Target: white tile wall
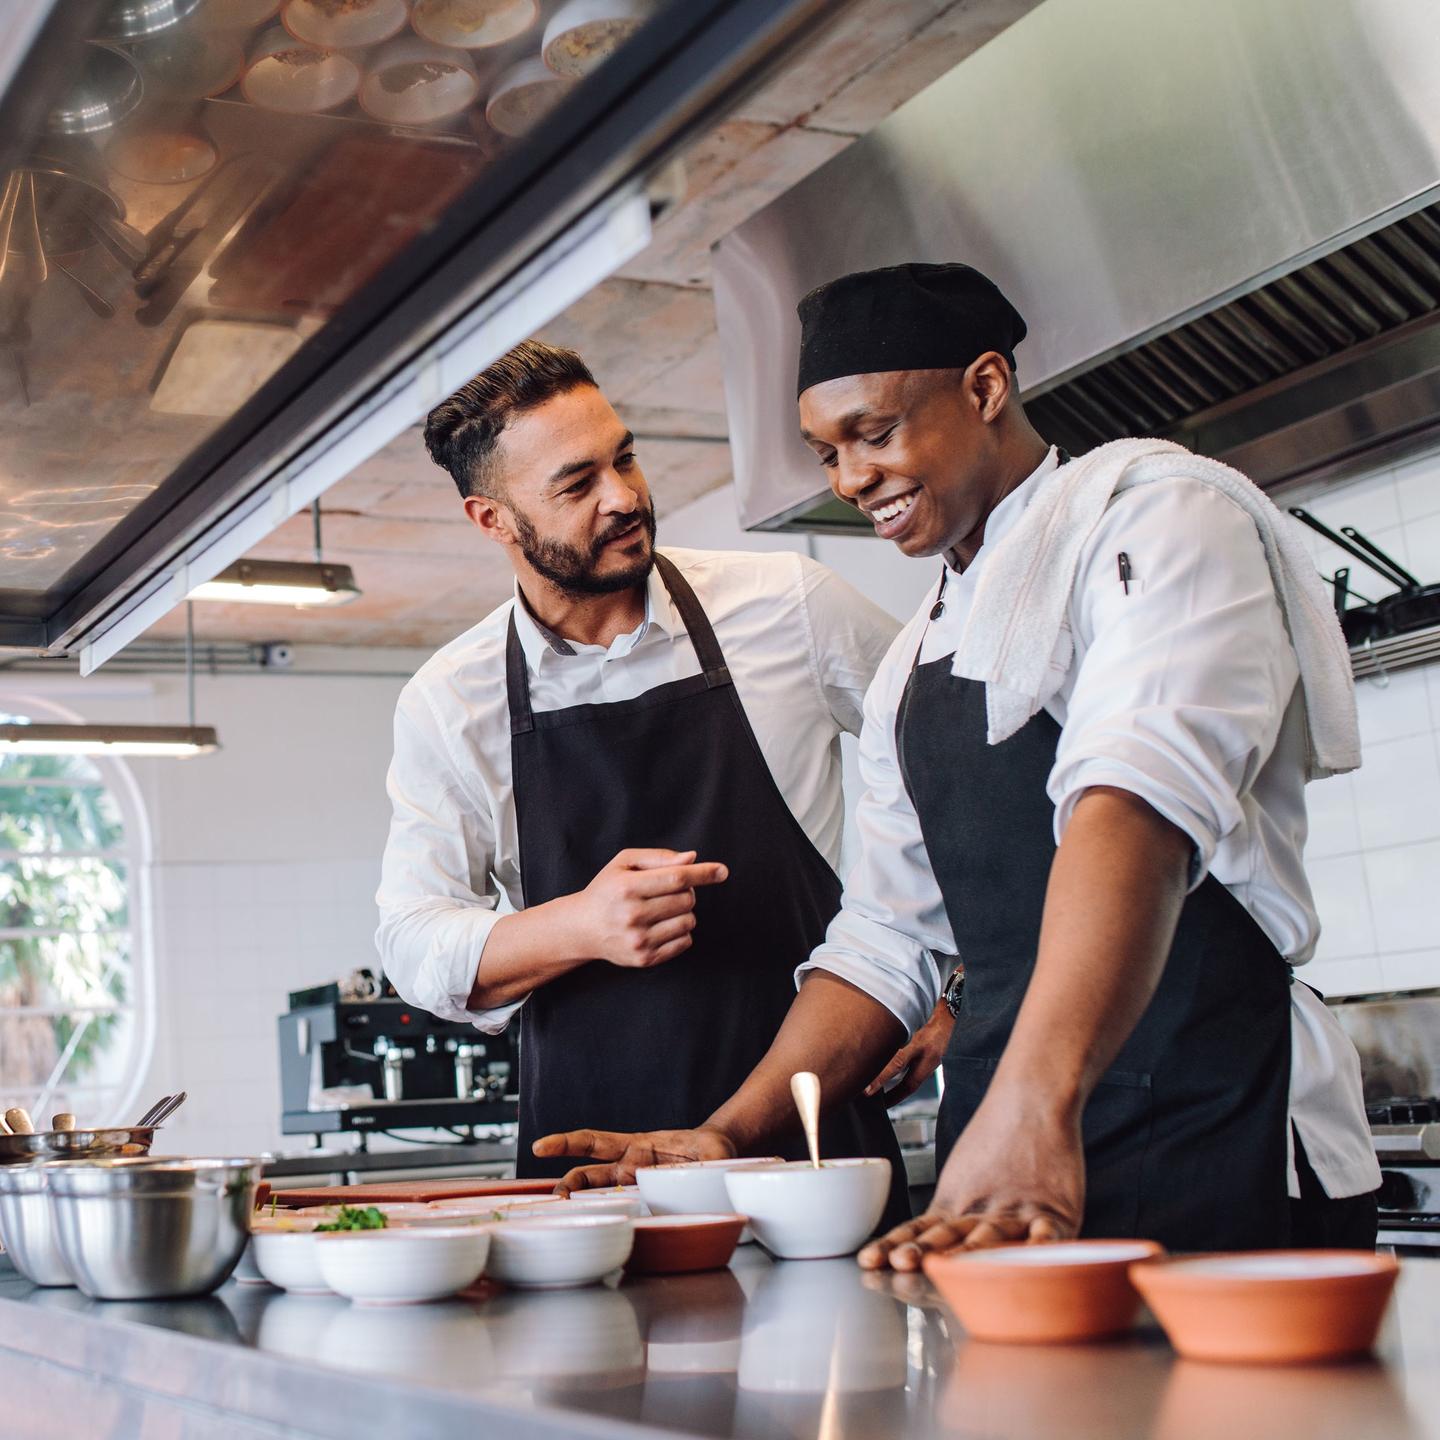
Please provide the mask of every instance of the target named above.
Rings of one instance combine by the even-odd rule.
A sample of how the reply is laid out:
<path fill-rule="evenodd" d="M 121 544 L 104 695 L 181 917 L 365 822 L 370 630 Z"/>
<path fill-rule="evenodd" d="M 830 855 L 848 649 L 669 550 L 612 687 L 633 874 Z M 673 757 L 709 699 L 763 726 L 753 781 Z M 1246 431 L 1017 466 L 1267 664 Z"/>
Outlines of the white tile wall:
<path fill-rule="evenodd" d="M 1308 791 L 1311 827 L 1305 858 L 1323 927 L 1315 960 L 1302 971 L 1304 979 L 1331 995 L 1440 986 L 1440 664 L 1360 682 L 1357 693 L 1364 763 L 1356 774 L 1314 784 Z M 1302 504 L 1334 528 L 1353 524 L 1426 582 L 1440 581 L 1440 457 L 1438 453 L 1312 495 L 1286 494 L 1285 504 Z M 1318 566 L 1328 574 L 1339 564 L 1351 564 L 1351 585 L 1372 599 L 1392 589 L 1316 535 L 1306 532 Z"/>
<path fill-rule="evenodd" d="M 163 958 L 165 1031 L 170 1040 L 166 1062 L 152 1079 L 157 1091 L 186 1088 L 190 1098 L 167 1130 L 167 1148 L 248 1153 L 297 1145 L 295 1137 L 281 1141 L 278 1122 L 280 1111 L 276 1025 L 289 991 L 336 978 L 361 965 L 373 965 L 374 889 L 379 874 L 377 860 L 317 860 L 308 862 L 167 864 L 157 867 L 155 885 L 159 952 Z"/>

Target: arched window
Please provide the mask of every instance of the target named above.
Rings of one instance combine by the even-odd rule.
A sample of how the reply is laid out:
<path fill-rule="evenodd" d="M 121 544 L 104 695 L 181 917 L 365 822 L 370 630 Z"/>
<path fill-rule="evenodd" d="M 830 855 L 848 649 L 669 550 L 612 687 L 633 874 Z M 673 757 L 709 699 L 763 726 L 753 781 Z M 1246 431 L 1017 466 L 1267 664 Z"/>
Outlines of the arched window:
<path fill-rule="evenodd" d="M 31 1112 L 37 1129 L 47 1127 L 54 1112 L 73 1111 L 81 1127 L 127 1120 L 151 1048 L 153 998 L 146 947 L 148 832 L 135 779 L 121 761 L 69 755 L 0 754 L 0 1106 L 21 1105 Z M 42 718 L 40 712 L 14 714 L 14 702 L 0 701 L 0 722 L 13 723 Z M 76 717 L 44 705 L 44 719 Z"/>

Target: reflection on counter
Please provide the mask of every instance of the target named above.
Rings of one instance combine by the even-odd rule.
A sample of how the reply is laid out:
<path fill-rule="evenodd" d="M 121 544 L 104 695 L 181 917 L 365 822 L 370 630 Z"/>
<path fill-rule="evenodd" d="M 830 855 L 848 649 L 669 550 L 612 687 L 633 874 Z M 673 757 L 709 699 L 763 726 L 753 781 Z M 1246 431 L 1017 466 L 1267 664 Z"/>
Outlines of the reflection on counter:
<path fill-rule="evenodd" d="M 0 1276 L 0 1326 L 32 1306 L 71 1317 L 197 1336 L 233 1351 L 238 1346 L 393 1387 L 421 1430 L 426 1397 L 492 1406 L 476 1423 L 514 1409 L 605 1418 L 684 1434 L 752 1439 L 817 1436 L 830 1440 L 890 1440 L 898 1436 L 1102 1440 L 1140 1436 L 1163 1440 L 1268 1440 L 1279 1434 L 1331 1440 L 1383 1435 L 1388 1440 L 1435 1440 L 1440 1431 L 1440 1266 L 1408 1262 L 1376 1358 L 1349 1365 L 1282 1367 L 1201 1365 L 1176 1359 L 1153 1325 L 1109 1345 L 1003 1345 L 969 1341 L 926 1281 L 918 1277 L 865 1275 L 849 1260 L 775 1263 L 755 1246 L 742 1248 L 729 1270 L 610 1283 L 588 1289 L 520 1294 L 484 1284 L 465 1298 L 424 1306 L 358 1307 L 332 1296 L 300 1297 L 233 1283 L 206 1300 L 117 1306 L 84 1300 L 73 1291 L 40 1291 Z"/>

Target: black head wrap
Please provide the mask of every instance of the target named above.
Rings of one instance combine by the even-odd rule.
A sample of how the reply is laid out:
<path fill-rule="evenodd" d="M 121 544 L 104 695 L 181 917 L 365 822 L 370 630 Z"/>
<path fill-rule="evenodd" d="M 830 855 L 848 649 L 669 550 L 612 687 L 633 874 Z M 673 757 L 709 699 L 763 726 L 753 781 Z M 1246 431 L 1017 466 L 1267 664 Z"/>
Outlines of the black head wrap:
<path fill-rule="evenodd" d="M 802 327 L 797 394 L 820 382 L 845 376 L 902 370 L 963 369 L 986 351 L 1000 352 L 1014 370 L 1014 349 L 1027 333 L 1025 321 L 996 285 L 982 273 L 967 265 L 911 263 L 846 275 L 810 291 L 799 303 L 798 312 Z"/>

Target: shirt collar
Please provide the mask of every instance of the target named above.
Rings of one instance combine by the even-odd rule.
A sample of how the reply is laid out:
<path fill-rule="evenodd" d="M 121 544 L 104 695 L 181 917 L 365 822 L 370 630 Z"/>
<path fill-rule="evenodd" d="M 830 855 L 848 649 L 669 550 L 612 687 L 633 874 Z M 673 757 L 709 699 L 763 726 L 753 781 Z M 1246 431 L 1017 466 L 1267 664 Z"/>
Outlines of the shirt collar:
<path fill-rule="evenodd" d="M 586 645 L 566 639 L 543 624 L 534 614 L 516 582 L 514 589 L 513 613 L 518 637 L 529 669 L 537 674 L 543 665 L 556 663 L 566 657 L 584 653 L 603 654 L 609 659 L 618 659 L 628 654 L 645 641 L 652 629 L 672 639 L 685 628 L 657 568 L 652 568 L 646 587 L 646 607 L 644 619 L 634 631 L 617 637 L 608 647 Z"/>
<path fill-rule="evenodd" d="M 983 560 L 1016 524 L 1044 478 L 1054 472 L 1060 466 L 1059 448 L 1051 446 L 1040 464 L 1016 487 L 1006 495 L 990 514 L 985 523 L 985 532 L 983 544 L 962 575 L 972 581 Z M 951 574 L 960 579 L 960 573 L 952 570 Z"/>

